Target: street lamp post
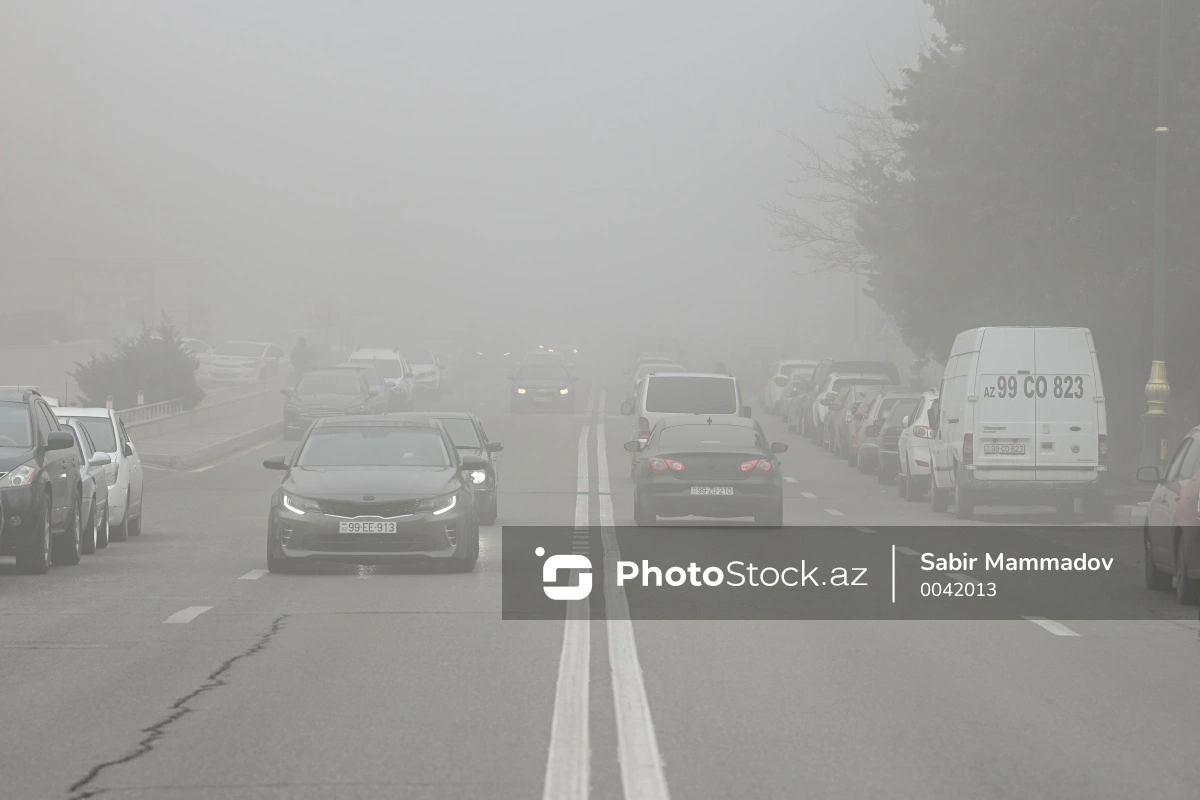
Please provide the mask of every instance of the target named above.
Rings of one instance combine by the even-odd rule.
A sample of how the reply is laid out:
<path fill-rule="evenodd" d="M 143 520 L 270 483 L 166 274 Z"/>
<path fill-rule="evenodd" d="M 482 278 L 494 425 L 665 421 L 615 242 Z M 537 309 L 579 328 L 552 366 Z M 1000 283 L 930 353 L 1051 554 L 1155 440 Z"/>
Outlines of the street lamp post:
<path fill-rule="evenodd" d="M 1152 365 L 1145 391 L 1148 407 L 1143 417 L 1143 439 L 1141 464 L 1146 465 L 1158 465 L 1165 460 L 1165 439 L 1166 407 L 1170 392 L 1165 363 L 1166 256 L 1165 182 L 1166 138 L 1169 130 L 1166 124 L 1166 98 L 1168 74 L 1169 0 L 1160 0 L 1159 66 L 1157 124 L 1155 131 L 1155 175 L 1153 264 L 1152 277 L 1152 314 L 1153 318 Z"/>

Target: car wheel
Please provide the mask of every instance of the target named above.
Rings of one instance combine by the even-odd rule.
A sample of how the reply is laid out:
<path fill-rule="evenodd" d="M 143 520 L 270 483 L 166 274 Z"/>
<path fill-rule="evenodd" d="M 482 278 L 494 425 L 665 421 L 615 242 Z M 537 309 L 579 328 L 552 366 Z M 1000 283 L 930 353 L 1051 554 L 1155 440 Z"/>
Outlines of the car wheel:
<path fill-rule="evenodd" d="M 93 506 L 89 515 L 89 518 L 83 529 L 82 535 L 81 548 L 82 554 L 90 555 L 95 553 L 98 548 L 98 541 L 99 537 L 98 532 L 99 521 L 96 511 L 96 502 L 93 500 Z"/>
<path fill-rule="evenodd" d="M 127 541 L 129 533 L 129 510 L 127 506 L 122 524 L 114 526 L 110 526 L 110 541 L 117 542 L 123 542 Z"/>
<path fill-rule="evenodd" d="M 657 515 L 641 500 L 640 495 L 635 488 L 634 501 L 634 521 L 637 526 L 652 526 L 656 524 L 657 520 Z"/>
<path fill-rule="evenodd" d="M 485 509 L 479 520 L 480 524 L 487 525 L 492 525 L 496 523 L 498 515 L 498 497 L 494 494 L 491 500 L 487 504 Z"/>
<path fill-rule="evenodd" d="M 859 460 L 858 449 L 847 447 L 847 453 L 846 460 L 849 467 L 856 467 Z"/>
<path fill-rule="evenodd" d="M 906 498 L 907 492 L 908 478 L 902 471 L 897 473 L 896 480 L 897 496 L 902 499 Z"/>
<path fill-rule="evenodd" d="M 1181 536 L 1176 543 L 1175 550 L 1175 561 L 1176 565 L 1175 586 L 1176 600 L 1182 605 L 1195 605 L 1200 594 L 1200 582 L 1189 580 L 1186 552 Z"/>
<path fill-rule="evenodd" d="M 974 514 L 974 499 L 971 495 L 969 490 L 965 485 L 964 471 L 960 469 L 956 473 L 954 493 L 955 517 L 961 520 L 967 520 L 972 518 Z"/>
<path fill-rule="evenodd" d="M 1069 522 L 1074 518 L 1075 508 L 1075 501 L 1074 497 L 1058 497 L 1055 504 L 1056 516 L 1060 522 Z"/>
<path fill-rule="evenodd" d="M 26 574 L 44 574 L 48 571 L 51 561 L 51 538 L 50 507 L 49 498 L 46 499 L 42 513 L 41 536 L 28 542 L 19 549 L 16 554 L 16 564 L 19 572 Z"/>
<path fill-rule="evenodd" d="M 81 509 L 78 499 L 72 511 L 66 530 L 55 539 L 52 544 L 52 562 L 57 566 L 71 566 L 76 565 L 80 562 L 82 553 L 81 532 Z"/>
<path fill-rule="evenodd" d="M 756 514 L 754 517 L 754 524 L 772 528 L 778 528 L 783 526 L 783 502 L 781 496 L 772 510 L 764 514 Z"/>
<path fill-rule="evenodd" d="M 895 477 L 894 471 L 880 463 L 876 472 L 878 484 L 891 484 Z"/>
<path fill-rule="evenodd" d="M 948 507 L 948 491 L 938 488 L 931 472 L 929 494 L 931 512 L 942 513 L 947 511 Z"/>
<path fill-rule="evenodd" d="M 447 567 L 450 572 L 466 573 L 474 570 L 477 562 L 479 551 L 479 533 L 478 524 L 471 525 L 472 531 L 463 539 L 457 541 L 454 555 L 447 559 Z"/>
<path fill-rule="evenodd" d="M 1170 576 L 1158 570 L 1153 559 L 1151 541 L 1148 528 L 1144 528 L 1143 536 L 1144 542 L 1144 580 L 1146 588 L 1150 590 L 1162 591 L 1170 587 Z"/>
<path fill-rule="evenodd" d="M 922 498 L 923 492 L 922 482 L 911 475 L 907 475 L 905 479 L 905 490 L 904 499 L 909 502 L 918 502 Z"/>
<path fill-rule="evenodd" d="M 129 527 L 129 536 L 140 536 L 142 532 L 142 513 L 140 509 L 137 516 L 130 520 Z"/>
<path fill-rule="evenodd" d="M 296 572 L 295 563 L 287 557 L 277 539 L 270 524 L 267 535 L 267 567 L 269 572 L 286 574 Z"/>
<path fill-rule="evenodd" d="M 97 540 L 97 545 L 98 549 L 103 549 L 107 548 L 109 541 L 109 513 L 106 505 L 98 531 Z"/>

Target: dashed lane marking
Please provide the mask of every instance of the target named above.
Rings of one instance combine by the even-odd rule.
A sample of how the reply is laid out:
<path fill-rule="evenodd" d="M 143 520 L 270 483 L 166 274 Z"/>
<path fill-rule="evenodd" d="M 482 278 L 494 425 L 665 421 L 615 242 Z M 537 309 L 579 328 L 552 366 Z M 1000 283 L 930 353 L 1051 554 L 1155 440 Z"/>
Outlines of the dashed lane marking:
<path fill-rule="evenodd" d="M 876 533 L 874 529 L 867 527 L 856 527 L 856 530 L 863 533 L 870 534 Z"/>
<path fill-rule="evenodd" d="M 800 492 L 801 496 L 807 499 L 816 499 L 816 495 L 810 492 Z"/>
<path fill-rule="evenodd" d="M 185 624 L 190 622 L 213 607 L 209 606 L 191 606 L 175 613 L 169 616 L 164 622 L 164 624 Z"/>
<path fill-rule="evenodd" d="M 1079 634 L 1063 624 L 1043 617 L 1031 616 L 1026 616 L 1023 618 L 1057 636 L 1062 636 L 1077 637 Z"/>
<path fill-rule="evenodd" d="M 256 580 L 262 577 L 268 573 L 268 570 L 264 569 L 253 569 L 244 574 L 239 576 L 239 580 Z"/>
<path fill-rule="evenodd" d="M 844 516 L 843 512 L 836 509 L 827 508 L 823 510 L 828 514 L 835 516 Z"/>
<path fill-rule="evenodd" d="M 794 484 L 798 483 L 798 480 L 796 478 L 789 476 L 785 476 L 784 479 L 786 482 Z"/>

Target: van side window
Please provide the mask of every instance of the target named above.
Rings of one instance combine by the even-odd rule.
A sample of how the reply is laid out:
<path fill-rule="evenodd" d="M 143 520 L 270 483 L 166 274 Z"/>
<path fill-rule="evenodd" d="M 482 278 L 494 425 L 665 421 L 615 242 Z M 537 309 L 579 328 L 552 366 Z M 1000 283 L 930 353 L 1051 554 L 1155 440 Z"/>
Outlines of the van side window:
<path fill-rule="evenodd" d="M 1165 477 L 1166 482 L 1172 482 L 1178 480 L 1185 460 L 1189 455 L 1189 451 L 1195 450 L 1192 438 L 1190 437 L 1184 439 L 1175 454 L 1170 464 Z"/>
<path fill-rule="evenodd" d="M 1186 480 L 1192 478 L 1196 472 L 1197 462 L 1200 461 L 1200 446 L 1194 438 L 1190 438 L 1191 444 L 1181 464 L 1178 477 L 1179 480 Z"/>

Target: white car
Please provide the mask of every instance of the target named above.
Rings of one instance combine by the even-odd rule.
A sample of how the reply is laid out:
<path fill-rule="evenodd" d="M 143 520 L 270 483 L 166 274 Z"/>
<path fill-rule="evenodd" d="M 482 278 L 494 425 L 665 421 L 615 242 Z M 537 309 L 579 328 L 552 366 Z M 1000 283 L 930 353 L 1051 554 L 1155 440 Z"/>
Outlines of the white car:
<path fill-rule="evenodd" d="M 931 469 L 930 445 L 934 435 L 929 414 L 938 396 L 936 391 L 929 390 L 921 394 L 914 409 L 908 416 L 908 422 L 900 434 L 898 445 L 897 491 L 899 496 L 911 502 L 917 502 L 929 488 Z"/>
<path fill-rule="evenodd" d="M 780 417 L 782 422 L 788 423 L 790 432 L 799 433 L 799 419 L 793 419 L 793 407 L 795 400 L 811 388 L 811 382 L 812 372 L 804 369 L 793 369 L 789 376 L 780 401 Z"/>
<path fill-rule="evenodd" d="M 764 387 L 763 396 L 766 412 L 777 414 L 781 413 L 786 394 L 785 390 L 793 372 L 798 372 L 810 378 L 820 361 L 815 360 L 785 359 L 775 363 L 771 376 Z"/>
<path fill-rule="evenodd" d="M 405 360 L 403 354 L 397 349 L 375 349 L 355 349 L 350 355 L 348 362 L 352 364 L 357 363 L 373 364 L 378 368 L 384 379 L 388 390 L 388 411 L 411 411 L 416 391 L 416 385 L 412 369 Z"/>
<path fill-rule="evenodd" d="M 213 381 L 259 381 L 282 376 L 288 364 L 288 357 L 282 348 L 272 343 L 240 341 L 222 343 L 206 355 L 199 358 L 198 379 Z"/>
<path fill-rule="evenodd" d="M 807 430 L 811 432 L 813 440 L 818 445 L 825 445 L 825 421 L 833 401 L 841 390 L 853 386 L 876 386 L 887 385 L 892 382 L 887 376 L 880 374 L 844 374 L 829 372 L 818 391 L 810 409 Z"/>
<path fill-rule="evenodd" d="M 108 481 L 109 537 L 111 541 L 124 541 L 127 537 L 140 535 L 142 528 L 143 504 L 143 469 L 137 453 L 116 411 L 102 408 L 55 407 L 54 412 L 59 421 L 78 420 L 90 436 L 98 452 L 108 453 L 112 462 L 104 467 Z"/>
<path fill-rule="evenodd" d="M 207 355 L 211 352 L 212 348 L 205 342 L 201 340 L 193 338 L 181 338 L 181 342 L 185 350 L 197 358 Z"/>
<path fill-rule="evenodd" d="M 434 399 L 439 399 L 442 391 L 442 381 L 441 372 L 435 355 L 430 350 L 422 348 L 404 349 L 405 356 L 412 369 L 414 375 L 415 385 L 418 395 L 424 395 Z"/>

